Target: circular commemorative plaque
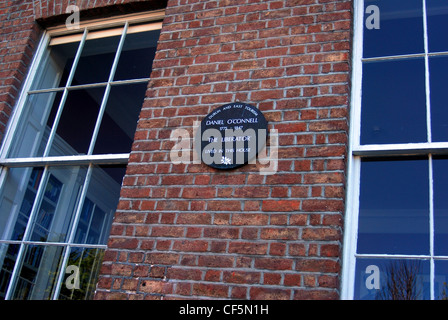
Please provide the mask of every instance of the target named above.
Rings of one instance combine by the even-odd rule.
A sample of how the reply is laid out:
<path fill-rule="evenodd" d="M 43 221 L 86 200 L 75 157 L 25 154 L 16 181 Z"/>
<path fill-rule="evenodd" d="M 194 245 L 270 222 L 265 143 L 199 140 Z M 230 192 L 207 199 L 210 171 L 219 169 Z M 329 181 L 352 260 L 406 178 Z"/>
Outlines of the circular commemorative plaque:
<path fill-rule="evenodd" d="M 200 153 L 202 162 L 214 168 L 226 170 L 236 168 L 242 166 L 255 159 L 258 153 L 262 150 L 266 143 L 267 137 L 267 122 L 262 112 L 250 104 L 242 103 L 231 103 L 222 106 L 216 109 L 206 116 L 201 122 L 200 135 Z"/>

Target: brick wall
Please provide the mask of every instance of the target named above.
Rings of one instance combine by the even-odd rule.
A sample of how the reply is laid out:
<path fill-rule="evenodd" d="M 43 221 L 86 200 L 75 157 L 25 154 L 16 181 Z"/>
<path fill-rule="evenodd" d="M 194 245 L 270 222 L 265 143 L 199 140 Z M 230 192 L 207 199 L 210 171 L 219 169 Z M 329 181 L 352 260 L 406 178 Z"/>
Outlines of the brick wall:
<path fill-rule="evenodd" d="M 189 0 L 169 0 L 152 75 L 136 133 L 129 164 L 103 264 L 95 299 L 158 299 L 199 298 L 266 299 L 338 299 L 341 258 L 349 84 L 349 59 L 351 40 L 351 0 L 221 0 L 211 1 Z M 171 131 L 180 128 L 191 130 L 194 121 L 199 120 L 220 105 L 237 101 L 249 103 L 261 109 L 272 128 L 279 132 L 278 171 L 275 175 L 259 175 L 259 165 L 248 165 L 233 171 L 219 171 L 202 164 L 172 164 L 169 153 L 175 142 L 170 140 Z"/>

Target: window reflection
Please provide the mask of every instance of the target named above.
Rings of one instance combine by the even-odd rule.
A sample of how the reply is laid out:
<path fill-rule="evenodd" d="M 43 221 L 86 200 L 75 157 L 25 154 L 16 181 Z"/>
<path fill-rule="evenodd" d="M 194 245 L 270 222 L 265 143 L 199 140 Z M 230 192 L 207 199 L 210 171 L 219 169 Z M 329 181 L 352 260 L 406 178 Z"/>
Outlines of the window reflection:
<path fill-rule="evenodd" d="M 423 12 L 421 0 L 364 0 L 364 13 L 369 5 L 374 5 L 378 7 L 380 14 L 380 29 L 368 29 L 364 24 L 364 45 L 363 54 L 365 58 L 396 55 L 423 53 L 424 49 L 423 24 Z M 367 13 L 364 20 L 370 15 Z"/>
<path fill-rule="evenodd" d="M 446 76 L 448 69 L 448 40 L 444 31 L 448 30 L 448 2 L 444 0 L 364 0 L 364 15 L 362 20 L 363 38 L 360 144 L 367 145 L 375 158 L 361 158 L 360 189 L 356 258 L 355 299 L 391 299 L 398 300 L 431 299 L 448 300 L 448 204 L 448 156 L 431 155 L 433 143 L 448 142 L 448 105 L 446 101 Z M 374 288 L 370 285 L 372 265 L 380 271 L 380 286 Z M 413 143 L 428 143 L 429 149 L 424 157 L 414 156 L 423 150 L 417 151 Z M 408 154 L 391 156 L 396 146 L 377 146 L 385 144 L 399 144 Z M 378 158 L 383 154 L 381 150 L 387 150 L 387 158 Z M 376 18 L 377 24 L 370 23 Z"/>
<path fill-rule="evenodd" d="M 433 52 L 448 51 L 448 39 L 446 36 L 446 30 L 448 30 L 448 21 L 447 17 L 448 13 L 448 3 L 444 0 L 426 0 L 427 23 L 428 35 L 428 42 L 429 52 Z"/>
<path fill-rule="evenodd" d="M 59 297 L 59 300 L 88 300 L 93 299 L 96 287 L 97 278 L 101 265 L 102 259 L 104 254 L 104 250 L 95 248 L 85 248 L 71 247 L 70 252 L 69 259 L 67 263 L 67 267 L 70 268 L 61 284 L 61 289 Z M 75 275 L 79 276 L 76 283 Z"/>
<path fill-rule="evenodd" d="M 156 51 L 157 41 L 160 34 L 160 30 L 155 30 L 153 31 L 129 34 L 126 37 L 115 75 L 114 80 L 121 80 L 143 78 L 147 78 L 150 76 L 152 68 L 152 64 Z"/>
<path fill-rule="evenodd" d="M 435 294 L 435 299 L 438 300 L 448 300 L 448 261 L 446 260 L 439 260 L 435 261 L 435 280 L 434 284 Z"/>
<path fill-rule="evenodd" d="M 109 37 L 87 40 L 85 44 L 79 61 L 76 70 L 73 80 L 72 85 L 90 84 L 93 83 L 107 82 L 109 78 L 116 51 L 120 40 L 120 36 L 115 36 L 113 37 Z M 69 65 L 72 63 L 69 60 Z"/>
<path fill-rule="evenodd" d="M 77 228 L 75 233 L 74 242 L 80 244 L 106 244 L 112 222 L 113 216 L 117 207 L 122 178 L 124 177 L 126 167 L 123 165 L 111 166 L 102 166 L 94 167 L 85 199 L 81 210 Z"/>
<path fill-rule="evenodd" d="M 436 255 L 448 255 L 448 249 L 447 245 L 448 241 L 448 199 L 447 195 L 448 185 L 448 157 L 435 157 L 433 161 L 433 176 L 434 210 L 434 250 Z"/>
<path fill-rule="evenodd" d="M 423 142 L 427 141 L 426 118 L 425 77 L 425 71 L 424 58 L 419 59 L 405 59 L 389 61 L 381 61 L 365 63 L 363 69 L 362 101 L 361 112 L 361 144 L 370 144 Z"/>
<path fill-rule="evenodd" d="M 9 240 L 27 240 L 48 242 L 67 241 L 69 227 L 75 210 L 80 188 L 82 187 L 87 169 L 82 167 L 51 167 L 47 178 L 42 185 L 44 192 L 36 206 L 36 212 L 30 228 L 28 239 L 24 239 L 25 230 L 30 222 L 30 217 L 43 176 L 43 168 L 15 168 L 10 170 L 5 187 L 0 194 L 0 222 L 4 230 L 0 229 L 2 239 Z"/>
<path fill-rule="evenodd" d="M 139 115 L 147 87 L 147 83 L 139 83 L 137 84 L 132 84 L 113 86 L 112 85 L 107 104 L 93 152 L 95 154 L 126 153 L 130 153 L 132 145 Z"/>
<path fill-rule="evenodd" d="M 429 192 L 428 161 L 421 159 L 406 160 L 400 159 L 364 160 L 361 165 L 360 206 L 359 210 L 358 253 L 401 254 L 429 254 Z"/>
<path fill-rule="evenodd" d="M 69 92 L 56 132 L 56 136 L 52 144 L 50 156 L 70 155 L 81 154 L 87 154 L 90 145 L 97 120 L 98 114 L 103 97 L 105 89 L 104 87 L 87 89 L 75 90 Z M 58 105 L 53 107 L 47 126 L 49 129 L 51 125 L 58 109 Z"/>
<path fill-rule="evenodd" d="M 62 257 L 63 247 L 53 246 L 44 246 L 30 245 L 26 247 L 24 258 L 21 265 L 19 276 L 16 281 L 13 299 L 20 300 L 45 300 L 50 299 L 57 280 L 57 267 L 58 269 Z"/>
<path fill-rule="evenodd" d="M 446 119 L 448 119 L 448 105 L 446 97 L 446 77 L 448 70 L 448 57 L 444 56 L 445 57 L 430 57 L 429 60 L 430 87 L 431 111 L 431 119 L 432 141 L 439 142 L 448 141 L 448 123 Z"/>
<path fill-rule="evenodd" d="M 356 265 L 355 294 L 355 299 L 366 300 L 426 300 L 430 299 L 429 270 L 429 261 L 425 260 L 401 259 L 358 259 Z"/>
<path fill-rule="evenodd" d="M 6 293 L 11 280 L 12 273 L 16 259 L 16 257 L 19 251 L 20 245 L 16 244 L 0 244 L 0 300 L 5 299 Z"/>
<path fill-rule="evenodd" d="M 41 70 L 35 79 L 32 86 L 32 90 L 41 89 L 45 89 L 57 87 L 64 87 L 67 83 L 68 76 L 73 65 L 74 58 L 77 52 L 79 46 L 79 42 L 71 42 L 62 44 L 49 46 L 49 58 L 47 61 L 46 65 L 41 67 Z"/>

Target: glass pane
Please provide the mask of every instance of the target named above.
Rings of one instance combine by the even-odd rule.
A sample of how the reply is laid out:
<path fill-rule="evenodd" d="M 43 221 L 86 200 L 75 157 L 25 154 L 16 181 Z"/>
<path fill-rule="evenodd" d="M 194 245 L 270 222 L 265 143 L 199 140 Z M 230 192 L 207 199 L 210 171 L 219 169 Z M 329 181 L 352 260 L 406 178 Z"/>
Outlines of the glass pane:
<path fill-rule="evenodd" d="M 434 158 L 433 163 L 433 186 L 434 208 L 434 253 L 437 255 L 448 255 L 448 249 L 447 245 L 448 241 L 448 199 L 447 195 L 448 185 L 448 158 L 444 157 L 442 158 Z"/>
<path fill-rule="evenodd" d="M 361 117 L 361 144 L 407 143 L 427 141 L 425 83 L 425 68 L 423 59 L 404 59 L 399 60 L 364 63 L 363 70 L 362 102 Z"/>
<path fill-rule="evenodd" d="M 428 161 L 419 159 L 408 160 L 390 159 L 392 160 L 362 161 L 361 168 L 360 200 L 359 217 L 358 242 L 357 253 L 396 254 L 429 254 L 429 191 Z"/>
<path fill-rule="evenodd" d="M 49 246 L 27 245 L 25 251 L 24 258 L 20 267 L 19 276 L 16 281 L 14 291 L 12 298 L 18 300 L 42 300 L 51 299 L 52 294 L 56 283 L 64 247 L 58 246 Z"/>
<path fill-rule="evenodd" d="M 122 80 L 144 78 L 149 78 L 152 70 L 152 62 L 154 58 L 158 39 L 160 34 L 160 30 L 136 33 L 127 35 L 125 41 L 120 57 L 114 80 Z"/>
<path fill-rule="evenodd" d="M 87 40 L 83 48 L 82 54 L 78 63 L 72 84 L 73 85 L 89 84 L 102 82 L 106 82 L 108 81 L 113 63 L 121 36 L 110 37 Z"/>
<path fill-rule="evenodd" d="M 420 53 L 424 53 L 423 22 L 423 9 L 421 0 L 386 0 L 365 0 L 364 9 L 365 14 L 364 19 L 364 57 L 374 57 L 396 55 Z M 368 12 L 365 11 L 369 8 Z"/>
<path fill-rule="evenodd" d="M 448 71 L 448 57 L 430 57 L 429 60 L 430 82 L 431 113 L 432 141 L 439 142 L 448 141 L 448 123 L 446 120 L 448 117 L 448 105 L 446 97 L 446 75 Z"/>
<path fill-rule="evenodd" d="M 70 43 L 55 45 L 49 47 L 48 59 L 43 59 L 43 65 L 39 67 L 39 70 L 36 75 L 35 79 L 31 88 L 32 90 L 53 88 L 58 87 L 63 87 L 65 86 L 76 54 L 79 46 L 79 41 Z"/>
<path fill-rule="evenodd" d="M 130 153 L 140 112 L 147 87 L 147 83 L 140 83 L 138 84 L 132 84 L 116 86 L 112 85 L 107 105 L 101 124 L 93 153 L 98 154 L 123 153 Z"/>
<path fill-rule="evenodd" d="M 21 245 L 15 244 L 0 244 L 0 267 L 1 265 L 0 274 L 0 300 L 4 300 L 6 295 L 7 291 L 11 278 L 16 259 L 20 246 Z"/>
<path fill-rule="evenodd" d="M 0 232 L 2 240 L 22 240 L 24 235 L 31 211 L 42 175 L 43 169 L 21 168 L 15 168 L 9 170 L 5 186 L 0 195 Z"/>
<path fill-rule="evenodd" d="M 433 52 L 448 51 L 448 39 L 446 36 L 446 30 L 448 30 L 448 3 L 444 0 L 426 0 L 427 14 L 428 43 L 429 51 Z"/>
<path fill-rule="evenodd" d="M 106 244 L 109 234 L 114 214 L 118 203 L 122 179 L 125 172 L 125 166 L 99 166 L 94 168 L 88 189 L 87 194 L 85 199 L 76 231 L 74 242 L 81 244 Z"/>
<path fill-rule="evenodd" d="M 61 288 L 58 300 L 92 300 L 95 291 L 99 272 L 104 254 L 104 249 L 88 248 L 80 248 L 72 247 L 66 269 L 66 276 L 61 284 Z"/>
<path fill-rule="evenodd" d="M 448 261 L 445 260 L 441 261 L 437 261 L 436 259 L 435 264 L 435 275 L 434 279 L 435 297 L 436 300 L 448 300 Z"/>
<path fill-rule="evenodd" d="M 30 237 L 25 240 L 39 241 L 62 242 L 67 241 L 68 229 L 72 220 L 80 189 L 85 180 L 86 169 L 78 167 L 55 167 L 50 169 L 49 175 L 43 186 L 44 190 L 43 196 L 37 207 L 36 215 L 30 230 Z M 1 224 L 2 240 L 22 240 L 28 223 L 32 208 L 36 200 L 39 185 L 43 176 L 43 168 L 19 168 L 10 170 L 3 192 L 0 196 Z"/>
<path fill-rule="evenodd" d="M 62 96 L 62 92 L 53 92 L 51 93 L 45 93 L 29 95 L 20 118 L 21 124 L 17 129 L 10 149 L 9 157 L 39 157 L 43 155 L 51 129 L 51 123 L 49 127 L 49 119 L 51 110 L 56 111 L 59 106 Z"/>
<path fill-rule="evenodd" d="M 56 132 L 56 135 L 51 148 L 50 156 L 72 155 L 83 154 L 87 154 L 91 141 L 98 115 L 105 89 L 104 87 L 87 89 L 75 90 L 69 92 L 67 98 Z M 58 108 L 53 108 L 50 115 L 47 125 L 51 128 Z"/>
<path fill-rule="evenodd" d="M 356 267 L 354 300 L 430 300 L 430 290 L 429 261 L 421 260 L 371 259 L 357 259 Z"/>

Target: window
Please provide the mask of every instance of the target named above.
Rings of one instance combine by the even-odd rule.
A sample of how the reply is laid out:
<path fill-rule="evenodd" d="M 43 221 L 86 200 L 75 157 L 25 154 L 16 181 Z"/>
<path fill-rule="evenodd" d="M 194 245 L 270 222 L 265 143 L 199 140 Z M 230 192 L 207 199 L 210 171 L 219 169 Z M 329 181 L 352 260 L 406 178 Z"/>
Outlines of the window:
<path fill-rule="evenodd" d="M 0 152 L 1 175 L 0 204 L 0 299 L 92 299 L 96 285 L 96 280 L 106 245 L 138 119 L 148 83 L 160 31 L 162 11 L 86 23 L 69 34 L 65 27 L 48 30 L 42 40 Z"/>
<path fill-rule="evenodd" d="M 448 299 L 448 293 L 448 203 L 446 195 L 448 188 L 448 104 L 444 98 L 446 78 L 448 71 L 448 38 L 444 35 L 448 28 L 448 3 L 440 0 L 364 0 L 355 2 L 355 24 L 353 68 L 352 114 L 348 188 L 342 290 L 342 299 Z"/>

